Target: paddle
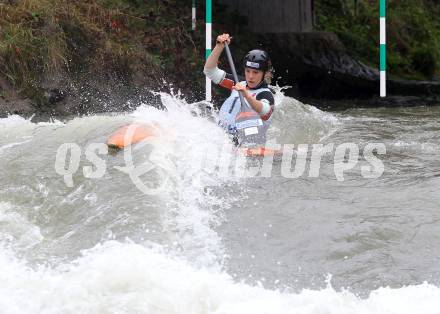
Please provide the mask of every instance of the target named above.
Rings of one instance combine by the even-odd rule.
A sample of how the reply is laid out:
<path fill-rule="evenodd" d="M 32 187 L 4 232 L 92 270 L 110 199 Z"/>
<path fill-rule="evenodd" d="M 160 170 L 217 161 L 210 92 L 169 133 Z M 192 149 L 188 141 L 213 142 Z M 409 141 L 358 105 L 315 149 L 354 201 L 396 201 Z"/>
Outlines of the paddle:
<path fill-rule="evenodd" d="M 227 42 L 225 42 L 225 47 L 228 59 L 232 73 L 234 78 L 235 84 L 236 84 L 239 82 L 233 59 L 230 51 L 229 46 Z M 245 104 L 244 98 L 242 94 L 242 93 L 239 92 L 240 101 L 242 106 L 246 105 Z"/>

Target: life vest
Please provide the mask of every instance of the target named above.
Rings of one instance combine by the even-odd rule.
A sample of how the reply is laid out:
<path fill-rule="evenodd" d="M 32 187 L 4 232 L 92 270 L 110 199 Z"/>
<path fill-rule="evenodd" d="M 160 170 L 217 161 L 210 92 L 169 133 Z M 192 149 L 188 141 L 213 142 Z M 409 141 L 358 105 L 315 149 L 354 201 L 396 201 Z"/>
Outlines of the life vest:
<path fill-rule="evenodd" d="M 265 144 L 267 131 L 271 123 L 272 117 L 271 115 L 268 120 L 263 120 L 258 112 L 255 111 L 245 99 L 242 105 L 237 91 L 233 90 L 231 94 L 222 105 L 219 114 L 219 124 L 229 132 L 234 138 L 234 142 L 239 146 L 243 145 L 248 146 Z M 248 91 L 253 97 L 257 97 L 261 93 L 267 91 L 271 92 L 269 88 L 265 87 Z"/>

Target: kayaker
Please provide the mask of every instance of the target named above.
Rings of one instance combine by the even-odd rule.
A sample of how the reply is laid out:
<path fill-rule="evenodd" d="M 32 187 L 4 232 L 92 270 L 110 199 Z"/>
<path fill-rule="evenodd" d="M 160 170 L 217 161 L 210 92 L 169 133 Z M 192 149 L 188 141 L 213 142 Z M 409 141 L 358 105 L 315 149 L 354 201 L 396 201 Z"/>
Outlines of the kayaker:
<path fill-rule="evenodd" d="M 266 141 L 266 133 L 270 125 L 274 108 L 274 99 L 273 94 L 267 85 L 266 78 L 271 75 L 271 62 L 268 53 L 262 50 L 256 49 L 249 52 L 244 59 L 244 71 L 245 77 L 239 78 L 240 82 L 236 85 L 232 75 L 218 68 L 218 60 L 225 47 L 225 42 L 230 43 L 231 39 L 230 34 L 222 34 L 217 37 L 216 45 L 206 62 L 204 69 L 204 74 L 216 84 L 228 89 L 232 90 L 231 95 L 225 100 L 220 109 L 219 116 L 219 124 L 227 130 L 233 137 L 237 146 L 247 146 L 264 145 Z M 245 100 L 245 104 L 241 104 L 238 92 L 242 93 Z"/>

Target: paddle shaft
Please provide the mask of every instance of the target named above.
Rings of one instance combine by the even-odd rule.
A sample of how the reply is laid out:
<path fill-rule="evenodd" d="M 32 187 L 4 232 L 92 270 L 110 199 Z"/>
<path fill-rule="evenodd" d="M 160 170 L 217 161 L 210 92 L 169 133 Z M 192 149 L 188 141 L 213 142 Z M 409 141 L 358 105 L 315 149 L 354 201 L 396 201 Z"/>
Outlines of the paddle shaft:
<path fill-rule="evenodd" d="M 230 66 L 232 73 L 234 78 L 235 84 L 239 83 L 238 76 L 235 67 L 233 59 L 227 42 L 225 42 L 225 47 L 227 56 Z M 242 106 L 244 106 L 245 103 L 244 98 L 241 92 L 239 92 L 240 101 Z"/>

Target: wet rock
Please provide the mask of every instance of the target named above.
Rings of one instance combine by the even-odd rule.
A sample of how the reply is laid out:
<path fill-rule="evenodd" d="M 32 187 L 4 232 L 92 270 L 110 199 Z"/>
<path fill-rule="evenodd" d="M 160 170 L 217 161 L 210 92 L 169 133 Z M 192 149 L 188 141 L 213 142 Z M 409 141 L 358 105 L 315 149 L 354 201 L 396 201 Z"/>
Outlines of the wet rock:
<path fill-rule="evenodd" d="M 329 99 L 303 98 L 301 100 L 305 103 L 312 105 L 323 110 L 339 111 L 355 107 L 369 108 L 378 107 L 399 107 L 428 106 L 436 106 L 440 105 L 440 96 L 401 96 L 389 96 L 382 98 L 378 96 L 374 96 L 370 98 L 344 99 L 335 100 Z"/>
<path fill-rule="evenodd" d="M 7 99 L 0 97 L 0 117 L 5 117 L 12 114 L 27 115 L 31 114 L 35 111 L 35 107 L 34 107 L 29 99 L 21 99 L 17 98 Z"/>
<path fill-rule="evenodd" d="M 53 88 L 44 92 L 44 95 L 46 99 L 46 101 L 49 105 L 53 105 L 65 99 L 67 95 L 66 96 L 66 92 L 57 88 Z"/>
<path fill-rule="evenodd" d="M 322 32 L 269 34 L 260 36 L 260 43 L 269 50 L 274 63 L 276 81 L 280 86 L 287 85 L 294 86 L 287 95 L 299 98 L 354 99 L 368 99 L 379 94 L 379 71 L 368 66 L 351 57 L 342 43 L 334 33 Z M 388 95 L 398 95 L 423 97 L 440 95 L 440 81 L 423 81 L 387 80 Z"/>

